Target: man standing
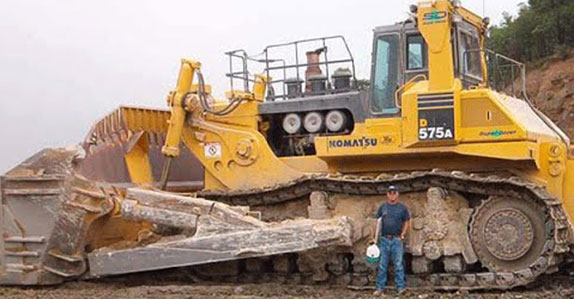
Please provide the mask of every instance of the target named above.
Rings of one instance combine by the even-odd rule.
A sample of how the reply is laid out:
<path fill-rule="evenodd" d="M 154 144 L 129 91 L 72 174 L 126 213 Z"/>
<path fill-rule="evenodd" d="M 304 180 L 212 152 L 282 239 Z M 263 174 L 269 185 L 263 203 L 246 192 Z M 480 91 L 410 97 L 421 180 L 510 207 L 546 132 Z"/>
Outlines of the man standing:
<path fill-rule="evenodd" d="M 395 283 L 399 293 L 403 293 L 406 289 L 404 262 L 404 258 L 403 241 L 409 228 L 410 216 L 409 212 L 406 206 L 399 202 L 399 189 L 395 186 L 389 186 L 387 194 L 387 202 L 383 203 L 379 208 L 376 216 L 380 225 L 376 231 L 379 233 L 375 237 L 373 242 L 377 243 L 380 249 L 380 258 L 378 268 L 376 288 L 374 295 L 378 296 L 382 294 L 387 282 L 387 276 L 389 261 L 393 261 Z"/>

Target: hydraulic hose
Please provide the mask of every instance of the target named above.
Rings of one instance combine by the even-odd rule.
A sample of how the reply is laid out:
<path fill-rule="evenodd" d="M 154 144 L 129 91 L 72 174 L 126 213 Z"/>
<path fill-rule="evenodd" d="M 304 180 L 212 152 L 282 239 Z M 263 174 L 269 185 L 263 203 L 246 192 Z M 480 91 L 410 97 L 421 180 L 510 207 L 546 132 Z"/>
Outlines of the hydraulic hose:
<path fill-rule="evenodd" d="M 233 98 L 227 106 L 219 110 L 214 110 L 209 104 L 207 100 L 205 89 L 205 83 L 203 75 L 200 70 L 201 69 L 196 69 L 196 73 L 198 80 L 199 90 L 198 95 L 200 104 L 205 112 L 219 116 L 224 116 L 229 114 L 239 107 L 239 106 L 245 99 L 237 99 Z"/>

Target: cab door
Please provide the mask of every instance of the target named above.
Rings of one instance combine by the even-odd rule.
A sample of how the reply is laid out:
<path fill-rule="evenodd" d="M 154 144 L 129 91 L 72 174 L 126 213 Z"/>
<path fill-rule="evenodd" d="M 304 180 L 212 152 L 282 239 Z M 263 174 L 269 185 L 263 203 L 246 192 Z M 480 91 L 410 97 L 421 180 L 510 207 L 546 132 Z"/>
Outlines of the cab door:
<path fill-rule="evenodd" d="M 375 34 L 373 50 L 370 101 L 370 108 L 371 116 L 375 118 L 380 117 L 392 118 L 396 117 L 400 117 L 400 109 L 395 100 L 395 93 L 402 82 L 401 74 L 401 63 L 402 59 L 401 50 L 401 37 L 398 32 Z"/>
<path fill-rule="evenodd" d="M 373 47 L 370 104 L 371 119 L 366 122 L 372 131 L 387 133 L 394 140 L 393 145 L 402 146 L 402 133 L 403 119 L 401 105 L 401 86 L 413 78 L 420 75 L 428 77 L 428 49 L 423 37 L 414 27 L 406 29 L 394 26 L 385 31 L 375 34 Z"/>

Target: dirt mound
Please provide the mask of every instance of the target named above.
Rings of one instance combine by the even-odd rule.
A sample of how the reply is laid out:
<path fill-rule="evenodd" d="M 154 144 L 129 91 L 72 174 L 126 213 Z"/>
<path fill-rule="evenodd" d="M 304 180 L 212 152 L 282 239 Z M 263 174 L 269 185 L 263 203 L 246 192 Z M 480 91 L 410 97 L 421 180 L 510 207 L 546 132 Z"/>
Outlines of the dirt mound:
<path fill-rule="evenodd" d="M 539 109 L 552 119 L 555 123 L 567 133 L 570 138 L 574 140 L 574 52 L 568 57 L 553 57 L 529 67 L 527 75 L 527 91 L 531 99 Z"/>

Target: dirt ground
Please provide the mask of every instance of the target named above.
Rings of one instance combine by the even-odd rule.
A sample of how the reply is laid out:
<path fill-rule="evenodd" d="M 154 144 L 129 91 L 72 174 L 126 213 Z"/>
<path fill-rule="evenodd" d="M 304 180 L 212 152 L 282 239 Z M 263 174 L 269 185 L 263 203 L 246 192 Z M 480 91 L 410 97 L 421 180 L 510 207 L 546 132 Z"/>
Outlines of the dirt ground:
<path fill-rule="evenodd" d="M 198 283 L 181 279 L 175 281 L 159 276 L 142 278 L 131 276 L 120 278 L 92 281 L 69 282 L 58 286 L 46 287 L 0 287 L 0 298 L 54 298 L 58 299 L 77 298 L 223 298 L 373 298 L 371 290 L 355 291 L 344 287 L 291 285 L 269 283 L 261 284 L 220 284 Z M 420 290 L 409 290 L 402 298 L 424 299 L 439 298 L 512 298 L 522 299 L 529 298 L 574 298 L 574 278 L 566 274 L 557 274 L 550 276 L 544 277 L 538 282 L 530 286 L 509 291 L 443 292 L 432 292 Z M 384 298 L 399 298 L 395 291 L 389 290 Z"/>

